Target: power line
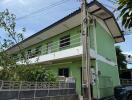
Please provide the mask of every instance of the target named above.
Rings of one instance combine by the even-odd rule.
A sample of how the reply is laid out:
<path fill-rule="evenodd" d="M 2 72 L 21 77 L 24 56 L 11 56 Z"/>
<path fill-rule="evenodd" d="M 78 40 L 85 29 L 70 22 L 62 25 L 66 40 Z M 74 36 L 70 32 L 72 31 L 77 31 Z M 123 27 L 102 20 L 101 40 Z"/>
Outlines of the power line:
<path fill-rule="evenodd" d="M 113 6 L 106 4 L 101 2 L 101 4 L 105 6 L 106 7 L 107 7 L 111 9 L 113 9 L 112 13 L 113 12 L 114 13 L 115 12 L 117 8 Z"/>
<path fill-rule="evenodd" d="M 115 7 L 102 3 L 103 5 L 107 7 L 113 9 L 117 9 Z"/>
<path fill-rule="evenodd" d="M 117 4 L 117 0 L 106 0 L 108 1 L 115 4 L 116 2 Z"/>
<path fill-rule="evenodd" d="M 62 4 L 71 0 L 60 0 L 60 1 L 53 3 L 48 6 L 44 8 L 39 9 L 26 15 L 16 18 L 16 20 L 19 20 L 27 18 L 35 14 L 42 12 L 46 10 L 48 10 L 52 8 Z M 108 7 L 112 9 L 117 9 L 109 5 L 102 3 L 103 5 Z"/>
<path fill-rule="evenodd" d="M 79 9 L 79 7 L 74 7 L 72 8 L 68 9 L 70 8 L 66 9 L 62 10 L 64 11 L 72 11 L 73 10 L 74 11 Z M 47 12 L 42 15 L 47 15 L 52 12 L 54 11 L 49 11 L 51 12 Z M 24 17 L 23 19 L 25 19 Z M 19 20 L 21 20 L 20 18 Z M 28 17 L 29 17 L 29 16 L 28 15 Z M 27 17 L 26 16 L 26 18 L 27 18 Z"/>
<path fill-rule="evenodd" d="M 53 3 L 48 6 L 37 10 L 26 15 L 16 18 L 16 20 L 19 20 L 24 19 L 33 15 L 41 12 L 52 8 L 62 4 L 71 0 L 60 0 L 60 1 Z"/>

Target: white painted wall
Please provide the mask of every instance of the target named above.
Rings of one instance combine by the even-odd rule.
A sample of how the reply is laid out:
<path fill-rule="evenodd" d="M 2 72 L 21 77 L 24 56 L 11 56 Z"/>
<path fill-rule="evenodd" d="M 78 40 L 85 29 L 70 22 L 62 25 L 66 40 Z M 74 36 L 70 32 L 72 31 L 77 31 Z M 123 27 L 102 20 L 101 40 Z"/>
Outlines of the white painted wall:
<path fill-rule="evenodd" d="M 82 55 L 82 46 L 77 46 L 79 47 L 76 47 L 60 51 L 56 52 L 55 52 L 48 54 L 43 55 L 29 59 L 29 63 L 31 64 L 36 63 L 49 62 L 50 61 L 62 59 L 67 58 L 77 57 Z M 96 53 L 96 51 L 92 49 L 90 49 L 90 54 L 91 58 L 96 58 L 96 59 L 109 64 L 113 66 L 118 65 L 114 62 L 110 61 L 104 57 Z M 25 64 L 21 61 L 18 61 L 20 62 L 16 62 L 19 64 Z"/>

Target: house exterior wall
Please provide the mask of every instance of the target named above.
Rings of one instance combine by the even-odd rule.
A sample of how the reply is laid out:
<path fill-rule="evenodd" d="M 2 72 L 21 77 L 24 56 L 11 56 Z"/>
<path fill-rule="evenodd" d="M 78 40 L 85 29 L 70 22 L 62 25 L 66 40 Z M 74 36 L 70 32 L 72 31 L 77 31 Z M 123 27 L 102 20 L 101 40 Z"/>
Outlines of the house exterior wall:
<path fill-rule="evenodd" d="M 81 57 L 76 58 L 66 59 L 62 60 L 53 62 L 53 64 L 46 65 L 42 65 L 52 71 L 57 77 L 58 75 L 58 70 L 61 68 L 69 68 L 69 75 L 70 77 L 74 77 L 76 81 L 76 90 L 78 94 L 81 94 L 81 76 L 82 78 L 81 73 L 81 68 L 82 64 Z M 95 64 L 95 63 L 92 59 L 91 61 L 91 65 L 94 66 Z"/>
<path fill-rule="evenodd" d="M 96 84 L 93 86 L 94 98 L 102 98 L 108 96 L 113 95 L 113 91 L 114 87 L 120 85 L 120 82 L 119 77 L 117 64 L 116 55 L 114 44 L 114 39 L 110 36 L 110 32 L 109 34 L 99 23 L 96 23 L 96 33 L 95 31 L 96 37 L 96 44 L 97 48 L 96 46 L 97 54 L 98 54 L 104 57 L 106 60 L 111 62 L 115 64 L 106 63 L 108 62 L 98 59 L 96 59 L 95 64 L 96 62 L 95 68 L 97 68 L 98 72 L 97 71 L 98 75 L 98 85 Z"/>
<path fill-rule="evenodd" d="M 96 38 L 97 44 L 96 42 L 97 46 L 97 53 L 107 58 L 107 59 L 112 61 L 116 63 L 116 54 L 114 44 L 115 42 L 112 36 L 110 36 L 110 32 L 109 34 L 101 25 L 98 24 L 100 23 L 96 23 Z"/>
<path fill-rule="evenodd" d="M 58 70 L 61 68 L 69 68 L 69 75 L 70 77 L 74 77 L 76 81 L 76 89 L 78 94 L 81 94 L 81 73 L 80 75 L 81 71 L 81 59 L 71 59 L 69 60 L 65 61 L 67 60 L 61 61 L 60 62 L 55 64 L 56 65 L 52 64 L 54 65 L 49 65 L 48 67 L 57 77 L 58 75 Z"/>
<path fill-rule="evenodd" d="M 98 65 L 99 68 L 98 68 L 100 72 L 99 79 L 99 85 L 100 97 L 110 96 L 113 95 L 114 91 L 113 92 L 114 87 L 120 85 L 120 83 L 118 73 L 118 68 L 114 66 L 112 66 L 106 63 L 99 61 L 97 61 Z"/>
<path fill-rule="evenodd" d="M 47 43 L 52 43 L 51 52 L 55 52 L 66 49 L 75 47 L 80 45 L 80 41 L 81 39 L 80 34 L 81 36 L 80 31 L 80 26 L 76 26 L 78 27 L 75 27 L 71 29 L 68 30 L 68 31 L 61 33 L 60 34 L 53 37 L 47 39 L 37 44 L 31 46 L 27 48 L 23 49 L 23 52 L 25 52 L 25 55 L 30 48 L 32 52 L 34 52 L 36 47 L 41 46 L 42 46 L 41 50 L 41 54 L 39 55 L 43 55 L 47 54 Z M 66 35 L 70 35 L 70 46 L 68 47 L 66 47 L 62 49 L 60 49 L 60 39 L 63 35 L 64 37 Z M 18 53 L 18 58 L 21 58 L 20 57 L 19 52 L 16 52 L 17 55 Z M 19 60 L 21 59 L 19 59 L 17 59 Z"/>
<path fill-rule="evenodd" d="M 99 73 L 98 74 L 97 80 L 95 85 L 93 85 L 93 97 L 95 98 L 99 98 L 107 96 L 113 95 L 113 87 L 119 85 L 120 83 L 119 81 L 118 70 L 117 66 L 114 66 L 117 64 L 116 59 L 116 54 L 114 44 L 115 43 L 114 40 L 106 30 L 97 22 L 96 21 L 96 26 L 94 31 L 92 25 L 90 28 L 90 36 L 91 40 L 90 43 L 90 47 L 95 50 L 97 54 L 101 55 L 106 60 L 101 60 L 101 58 L 97 58 L 93 61 L 92 59 L 91 63 L 92 65 L 95 70 L 99 70 L 95 73 Z M 73 28 L 68 31 L 62 33 L 46 40 L 34 45 L 27 48 L 22 51 L 28 51 L 26 50 L 32 49 L 32 51 L 34 51 L 36 47 L 40 45 L 42 46 L 41 53 L 40 55 L 44 55 L 47 54 L 46 44 L 50 42 L 54 43 L 52 45 L 51 52 L 54 52 L 70 48 L 76 47 L 81 45 L 80 40 L 81 42 L 80 27 L 81 26 L 76 26 L 78 27 Z M 81 56 L 80 58 L 75 60 L 76 57 L 69 60 L 64 60 L 59 62 L 55 62 L 55 64 L 48 65 L 44 65 L 44 67 L 51 69 L 55 74 L 57 77 L 58 73 L 58 69 L 61 68 L 69 68 L 70 74 L 70 76 L 73 76 L 76 80 L 77 93 L 80 94 L 81 94 Z M 67 35 L 68 34 L 70 34 L 70 46 L 63 49 L 60 49 L 60 37 Z M 115 65 L 108 63 L 106 62 L 111 62 L 115 64 Z M 93 34 L 94 32 L 95 30 L 95 35 Z"/>

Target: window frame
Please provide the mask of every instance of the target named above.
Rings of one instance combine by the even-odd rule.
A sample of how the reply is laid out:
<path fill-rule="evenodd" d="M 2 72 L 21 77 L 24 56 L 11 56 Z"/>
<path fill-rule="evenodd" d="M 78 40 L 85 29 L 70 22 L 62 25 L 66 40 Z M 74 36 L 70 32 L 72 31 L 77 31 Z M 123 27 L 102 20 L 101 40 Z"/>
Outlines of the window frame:
<path fill-rule="evenodd" d="M 53 43 L 52 41 L 48 42 L 46 44 L 46 52 L 47 54 L 52 53 L 52 49 Z"/>
<path fill-rule="evenodd" d="M 42 45 L 38 46 L 35 48 L 35 54 L 34 52 L 35 56 L 41 55 L 42 51 L 41 48 L 42 50 Z"/>
<path fill-rule="evenodd" d="M 67 67 L 63 68 L 59 68 L 58 71 L 58 76 L 62 76 L 69 77 L 70 75 L 70 69 Z M 62 74 L 61 72 L 62 75 L 60 75 L 60 71 L 62 70 Z M 63 72 L 66 70 L 67 70 L 67 72 Z M 66 74 L 67 74 L 67 75 L 66 76 Z"/>
<path fill-rule="evenodd" d="M 70 47 L 71 41 L 71 39 L 70 34 L 66 34 L 68 35 L 65 35 L 61 37 L 60 36 L 59 47 L 61 49 L 65 48 Z"/>
<path fill-rule="evenodd" d="M 28 50 L 27 51 L 27 59 L 33 58 L 32 57 L 32 50 L 30 49 Z"/>

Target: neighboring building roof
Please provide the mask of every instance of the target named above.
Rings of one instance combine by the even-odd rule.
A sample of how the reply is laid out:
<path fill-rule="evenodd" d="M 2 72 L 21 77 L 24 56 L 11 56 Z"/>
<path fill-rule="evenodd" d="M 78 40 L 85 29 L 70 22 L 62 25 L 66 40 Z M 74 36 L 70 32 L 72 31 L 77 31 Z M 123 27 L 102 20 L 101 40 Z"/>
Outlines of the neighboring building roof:
<path fill-rule="evenodd" d="M 72 28 L 78 25 L 80 25 L 81 21 L 81 12 L 80 14 L 81 10 L 79 9 L 77 10 L 60 20 L 51 25 L 44 29 L 31 36 L 17 44 L 12 47 L 6 50 L 9 52 L 13 52 L 12 53 L 17 51 L 18 47 L 17 46 L 21 44 L 25 48 L 29 46 L 33 45 L 40 42 L 44 39 L 48 37 L 53 36 L 55 32 L 56 32 L 60 33 L 65 31 L 69 29 L 66 28 L 68 27 Z M 89 12 L 91 14 L 100 19 L 104 21 L 104 23 L 107 27 L 108 29 L 115 41 L 117 43 L 125 41 L 124 37 L 116 20 L 113 14 L 106 8 L 101 4 L 99 2 L 95 1 L 92 2 L 88 4 Z M 44 35 L 46 34 L 47 32 L 49 36 Z"/>
<path fill-rule="evenodd" d="M 132 64 L 132 55 L 128 54 L 123 54 L 127 57 L 126 58 L 128 64 Z"/>

